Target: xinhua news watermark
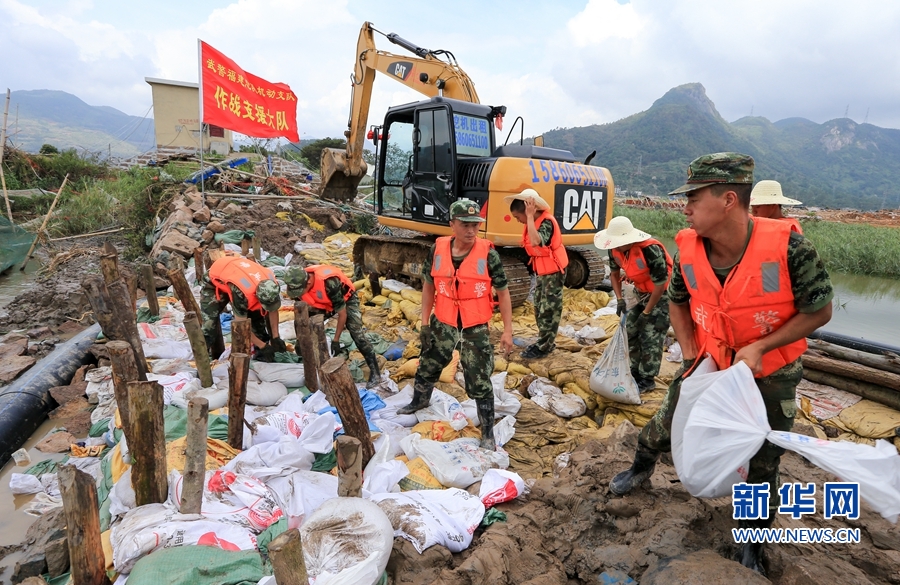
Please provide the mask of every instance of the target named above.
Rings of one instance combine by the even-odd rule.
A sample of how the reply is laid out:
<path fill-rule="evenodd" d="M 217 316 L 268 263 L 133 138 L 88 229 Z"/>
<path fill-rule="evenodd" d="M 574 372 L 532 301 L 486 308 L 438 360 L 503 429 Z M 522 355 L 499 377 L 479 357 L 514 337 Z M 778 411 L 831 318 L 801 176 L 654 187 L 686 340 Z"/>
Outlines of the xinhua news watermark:
<path fill-rule="evenodd" d="M 738 543 L 754 542 L 775 543 L 860 543 L 860 528 L 733 528 L 732 532 L 734 541 Z M 769 518 L 769 483 L 756 484 L 740 483 L 734 485 L 732 494 L 733 518 L 737 520 L 764 520 Z M 823 515 L 826 520 L 841 517 L 851 520 L 859 519 L 859 484 L 847 482 L 826 482 L 823 486 Z M 778 491 L 781 502 L 776 512 L 796 519 L 817 513 L 816 484 L 796 482 L 783 484 Z"/>

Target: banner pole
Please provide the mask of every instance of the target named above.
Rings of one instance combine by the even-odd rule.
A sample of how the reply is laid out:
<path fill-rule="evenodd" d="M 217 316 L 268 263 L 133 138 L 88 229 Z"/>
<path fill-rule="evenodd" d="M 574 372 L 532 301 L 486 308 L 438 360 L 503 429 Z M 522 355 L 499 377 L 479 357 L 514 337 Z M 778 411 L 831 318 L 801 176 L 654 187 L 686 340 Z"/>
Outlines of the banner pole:
<path fill-rule="evenodd" d="M 203 175 L 204 171 L 204 160 L 203 156 L 204 146 L 204 141 L 203 139 L 204 131 L 203 84 L 202 42 L 199 38 L 198 38 L 198 75 L 199 97 L 199 118 L 200 140 L 200 169 L 201 197 L 202 205 L 206 207 L 205 184 Z"/>

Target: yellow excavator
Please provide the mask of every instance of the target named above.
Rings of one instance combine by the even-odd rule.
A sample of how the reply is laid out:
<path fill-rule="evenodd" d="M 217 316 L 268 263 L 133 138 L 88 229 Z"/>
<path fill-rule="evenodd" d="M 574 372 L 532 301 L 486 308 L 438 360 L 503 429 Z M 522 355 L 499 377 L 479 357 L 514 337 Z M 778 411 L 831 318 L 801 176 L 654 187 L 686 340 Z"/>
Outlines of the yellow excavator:
<path fill-rule="evenodd" d="M 541 136 L 524 145 L 524 122 L 518 117 L 502 146 L 497 144 L 495 129 L 501 129 L 506 107 L 480 104 L 474 85 L 449 51 L 423 49 L 393 33 L 383 36 L 416 56 L 392 54 L 375 48 L 374 33 L 383 34 L 366 21 L 360 30 L 353 80 L 353 93 L 346 149 L 323 149 L 321 160 L 321 197 L 341 201 L 353 200 L 367 168 L 362 156 L 366 137 L 376 146 L 375 207 L 380 224 L 424 233 L 425 237 L 361 236 L 354 246 L 354 264 L 376 284 L 378 276 L 418 280 L 434 237 L 450 235 L 449 212 L 450 203 L 462 197 L 478 201 L 484 219 L 482 236 L 494 243 L 500 253 L 509 281 L 513 307 L 525 302 L 531 283 L 526 254 L 521 247 L 523 226 L 512 217 L 502 198 L 531 187 L 541 194 L 558 221 L 569 258 L 565 284 L 569 288 L 597 288 L 604 278 L 603 257 L 593 245 L 593 234 L 605 228 L 612 215 L 614 184 L 609 170 L 589 164 L 594 152 L 582 163 L 568 151 L 543 147 Z M 389 108 L 382 123 L 365 132 L 376 70 L 425 95 L 431 99 Z M 509 143 L 509 137 L 521 120 L 519 142 Z"/>

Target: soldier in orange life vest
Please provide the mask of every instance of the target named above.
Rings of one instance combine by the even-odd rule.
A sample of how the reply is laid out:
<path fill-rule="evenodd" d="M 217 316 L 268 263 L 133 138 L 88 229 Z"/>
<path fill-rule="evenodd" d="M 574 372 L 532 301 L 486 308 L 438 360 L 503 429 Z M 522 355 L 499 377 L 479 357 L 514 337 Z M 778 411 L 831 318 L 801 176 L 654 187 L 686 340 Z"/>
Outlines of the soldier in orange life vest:
<path fill-rule="evenodd" d="M 535 317 L 539 332 L 538 340 L 521 354 L 523 358 L 529 359 L 545 357 L 553 351 L 562 311 L 563 301 L 563 288 L 568 260 L 565 248 L 562 244 L 560 228 L 556 220 L 549 211 L 549 206 L 534 189 L 527 188 L 518 194 L 504 198 L 504 202 L 510 205 L 510 212 L 518 221 L 524 225 L 522 245 L 528 254 L 531 268 L 537 279 L 534 294 Z"/>
<path fill-rule="evenodd" d="M 785 222 L 750 216 L 749 209 L 754 161 L 751 157 L 735 153 L 719 153 L 699 157 L 690 164 L 687 184 L 673 192 L 688 195 L 684 213 L 690 227 L 676 235 L 678 248 L 669 289 L 671 322 L 685 358 L 684 369 L 672 383 L 658 411 L 640 433 L 636 455 L 631 468 L 615 476 L 610 483 L 610 492 L 621 496 L 638 486 L 651 475 L 660 453 L 671 449 L 670 431 L 683 377 L 689 375 L 695 360 L 709 354 L 720 370 L 744 360 L 756 377 L 756 385 L 766 406 L 768 423 L 773 430 L 790 431 L 796 410 L 795 392 L 802 375 L 801 355 L 805 352 L 807 335 L 831 320 L 833 289 L 827 272 L 813 245 Z M 739 520 L 743 528 L 765 528 L 771 526 L 780 503 L 778 466 L 783 449 L 767 441 L 750 460 L 746 484 L 768 484 L 768 506 L 760 520 Z M 736 560 L 763 574 L 762 543 L 745 542 Z"/>
<path fill-rule="evenodd" d="M 271 270 L 241 256 L 226 256 L 215 261 L 204 276 L 200 294 L 200 305 L 203 316 L 203 333 L 209 348 L 214 347 L 215 325 L 221 311 L 230 303 L 235 317 L 250 318 L 253 344 L 258 349 L 256 359 L 263 361 L 274 361 L 274 353 L 286 351 L 285 346 L 278 333 L 278 310 L 281 304 L 280 288 Z"/>
<path fill-rule="evenodd" d="M 803 233 L 800 223 L 797 219 L 786 217 L 782 214 L 782 206 L 793 206 L 802 205 L 801 201 L 785 197 L 782 192 L 782 188 L 779 182 L 771 180 L 761 180 L 752 188 L 750 199 L 750 207 L 753 216 L 780 220 L 788 223 L 794 230 L 801 234 Z"/>
<path fill-rule="evenodd" d="M 411 403 L 397 410 L 398 414 L 411 414 L 429 405 L 433 390 L 443 368 L 450 363 L 454 349 L 459 348 L 467 396 L 475 400 L 482 434 L 481 447 L 493 451 L 496 446 L 493 432 L 494 420 L 494 397 L 490 377 L 493 371 L 494 356 L 490 338 L 489 324 L 493 316 L 493 302 L 492 287 L 496 291 L 504 327 L 500 342 L 502 350 L 508 354 L 512 347 L 512 311 L 506 276 L 499 256 L 490 242 L 478 237 L 482 219 L 478 203 L 462 198 L 450 205 L 450 225 L 453 235 L 437 239 L 432 253 L 423 265 L 422 323 L 420 337 L 422 349 Z"/>
<path fill-rule="evenodd" d="M 633 282 L 639 299 L 631 311 L 627 311 L 626 324 L 631 371 L 641 393 L 655 388 L 655 376 L 659 373 L 665 337 L 669 327 L 669 305 L 666 290 L 672 271 L 672 260 L 662 244 L 648 234 L 634 228 L 629 218 L 620 216 L 611 219 L 608 229 L 598 232 L 594 239 L 595 246 L 604 250 L 609 250 L 610 278 L 613 290 L 618 300 L 617 316 L 626 311 L 626 303 L 622 293 L 622 269 L 627 278 Z"/>
<path fill-rule="evenodd" d="M 285 270 L 284 279 L 287 286 L 287 293 L 290 298 L 306 302 L 310 307 L 310 313 L 324 313 L 328 319 L 333 315 L 338 316 L 331 348 L 336 356 L 341 349 L 340 337 L 346 327 L 357 347 L 362 354 L 370 371 L 367 387 L 372 388 L 382 382 L 376 354 L 364 331 L 359 301 L 352 281 L 344 275 L 340 269 L 327 265 L 314 265 L 304 268 L 290 267 Z"/>

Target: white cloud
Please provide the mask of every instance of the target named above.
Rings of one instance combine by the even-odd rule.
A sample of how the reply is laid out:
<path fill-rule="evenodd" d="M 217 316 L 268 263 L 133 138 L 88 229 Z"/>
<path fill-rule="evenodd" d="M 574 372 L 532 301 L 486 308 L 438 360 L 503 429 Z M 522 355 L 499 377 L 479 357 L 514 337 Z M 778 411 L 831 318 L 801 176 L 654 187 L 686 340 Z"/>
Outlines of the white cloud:
<path fill-rule="evenodd" d="M 637 12 L 632 4 L 621 4 L 614 0 L 589 0 L 584 10 L 568 22 L 567 27 L 577 46 L 582 47 L 596 45 L 610 39 L 631 39 L 640 34 L 644 26 L 644 18 Z"/>

